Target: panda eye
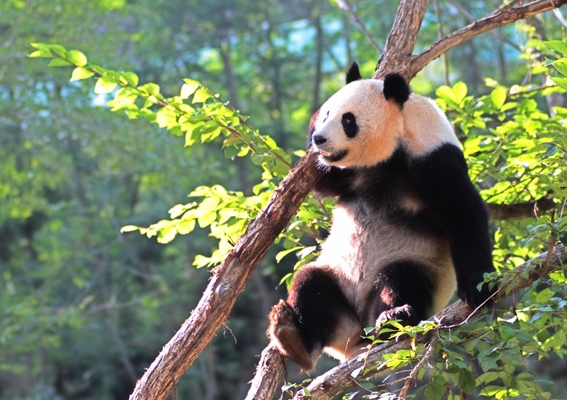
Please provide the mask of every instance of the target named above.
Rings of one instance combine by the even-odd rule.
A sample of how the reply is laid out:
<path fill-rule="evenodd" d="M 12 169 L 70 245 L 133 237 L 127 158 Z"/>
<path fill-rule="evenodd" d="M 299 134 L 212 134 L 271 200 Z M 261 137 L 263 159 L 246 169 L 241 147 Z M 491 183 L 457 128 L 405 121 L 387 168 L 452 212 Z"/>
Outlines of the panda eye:
<path fill-rule="evenodd" d="M 342 115 L 341 123 L 345 132 L 345 133 L 349 138 L 353 138 L 357 135 L 358 131 L 358 126 L 356 123 L 356 119 L 355 117 L 352 113 L 348 112 Z"/>
<path fill-rule="evenodd" d="M 354 116 L 352 113 L 348 112 L 348 113 L 343 114 L 342 119 L 342 125 L 345 126 L 354 124 L 356 121 Z"/>

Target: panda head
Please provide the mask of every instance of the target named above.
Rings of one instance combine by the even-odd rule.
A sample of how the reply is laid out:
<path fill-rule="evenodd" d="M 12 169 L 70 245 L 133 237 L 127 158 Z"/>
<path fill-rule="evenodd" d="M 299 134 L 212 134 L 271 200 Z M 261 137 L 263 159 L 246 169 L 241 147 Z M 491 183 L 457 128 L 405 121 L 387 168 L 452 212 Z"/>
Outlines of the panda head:
<path fill-rule="evenodd" d="M 410 94 L 410 89 L 404 78 L 398 74 L 387 75 L 384 80 L 362 79 L 357 64 L 353 63 L 347 74 L 347 84 L 324 103 L 322 107 L 313 115 L 310 125 L 310 144 L 319 154 L 319 160 L 323 165 L 344 168 L 351 168 L 372 166 L 389 158 L 395 150 L 403 133 L 402 109 Z"/>

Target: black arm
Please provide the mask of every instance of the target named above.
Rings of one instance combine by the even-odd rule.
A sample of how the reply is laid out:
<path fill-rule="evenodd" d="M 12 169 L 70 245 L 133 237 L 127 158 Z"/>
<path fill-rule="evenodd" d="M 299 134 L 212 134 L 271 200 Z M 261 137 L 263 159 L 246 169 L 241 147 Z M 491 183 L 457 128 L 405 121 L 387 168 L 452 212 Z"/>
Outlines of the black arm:
<path fill-rule="evenodd" d="M 492 260 L 492 244 L 489 236 L 488 221 L 488 214 L 484 203 L 470 179 L 467 172 L 467 167 L 463 154 L 460 149 L 453 145 L 446 144 L 426 156 L 413 161 L 410 169 L 416 186 L 426 202 L 434 217 L 445 231 L 448 237 L 454 266 L 456 271 L 458 287 L 458 296 L 473 307 L 477 307 L 491 295 L 492 291 L 485 284 L 479 292 L 477 286 L 483 279 L 483 273 L 495 271 Z"/>

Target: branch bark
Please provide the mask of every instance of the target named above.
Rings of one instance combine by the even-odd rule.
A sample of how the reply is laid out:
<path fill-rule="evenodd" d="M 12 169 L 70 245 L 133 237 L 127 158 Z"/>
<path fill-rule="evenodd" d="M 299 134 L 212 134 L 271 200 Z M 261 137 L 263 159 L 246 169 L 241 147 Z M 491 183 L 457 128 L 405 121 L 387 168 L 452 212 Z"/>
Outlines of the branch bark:
<path fill-rule="evenodd" d="M 302 392 L 297 393 L 294 399 L 331 399 L 338 394 L 354 385 L 353 372 L 367 365 L 378 365 L 383 355 L 395 352 L 404 349 L 410 349 L 412 345 L 410 338 L 406 338 L 398 341 L 388 342 L 374 348 L 368 353 L 341 364 L 313 380 L 307 388 L 311 396 L 307 396 Z M 518 267 L 509 273 L 510 279 L 502 283 L 494 298 L 496 302 L 527 287 L 540 278 L 561 267 L 561 265 L 567 262 L 567 254 L 563 245 L 556 245 L 550 253 L 546 252 Z M 466 322 L 476 310 L 472 311 L 463 301 L 457 300 L 434 317 L 442 322 L 438 329 L 448 329 Z M 363 379 L 370 379 L 387 369 L 383 365 L 360 377 Z M 417 343 L 427 343 L 432 339 L 433 331 L 415 338 Z M 526 277 L 521 276 L 527 271 L 529 271 Z"/>
<path fill-rule="evenodd" d="M 260 216 L 250 224 L 246 232 L 221 265 L 214 269 L 208 286 L 196 308 L 138 382 L 129 400 L 153 399 L 158 400 L 165 399 L 176 383 L 226 320 L 238 295 L 242 292 L 249 276 L 265 255 L 273 242 L 286 225 L 323 172 L 316 167 L 316 156 L 309 151 L 274 193 Z M 409 80 L 429 63 L 443 52 L 466 40 L 495 28 L 565 4 L 567 0 L 540 0 L 498 12 L 449 35 L 418 56 L 411 57 L 417 35 L 427 7 L 427 0 L 401 0 L 392 30 L 386 43 L 386 47 L 373 78 L 379 78 L 390 72 L 400 72 Z M 280 355 L 280 361 L 275 360 L 264 376 L 273 387 L 279 379 L 270 379 L 270 374 L 280 374 L 283 367 Z M 267 399 L 259 392 L 249 392 L 247 399 Z M 274 358 L 268 356 L 274 352 L 265 352 L 267 360 L 261 360 L 268 362 Z M 274 392 L 263 388 L 263 393 Z"/>
<path fill-rule="evenodd" d="M 553 200 L 549 198 L 544 197 L 538 200 L 524 203 L 507 204 L 487 203 L 490 219 L 495 220 L 505 220 L 527 218 L 536 216 L 549 210 L 555 207 L 555 204 Z"/>

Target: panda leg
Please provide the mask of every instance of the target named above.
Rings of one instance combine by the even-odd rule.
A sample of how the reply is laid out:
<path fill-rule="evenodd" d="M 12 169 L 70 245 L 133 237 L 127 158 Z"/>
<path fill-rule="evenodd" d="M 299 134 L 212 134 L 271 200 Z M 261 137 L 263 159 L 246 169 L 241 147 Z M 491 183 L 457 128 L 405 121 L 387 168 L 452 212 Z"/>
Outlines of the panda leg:
<path fill-rule="evenodd" d="M 376 281 L 374 297 L 371 302 L 370 316 L 376 321 L 376 326 L 379 327 L 387 321 L 394 320 L 401 320 L 404 325 L 416 325 L 422 320 L 426 319 L 433 302 L 434 288 L 434 283 L 427 273 L 426 267 L 411 261 L 396 261 L 382 268 Z"/>
<path fill-rule="evenodd" d="M 298 363 L 303 370 L 308 371 L 312 370 L 325 347 L 330 346 L 336 349 L 343 347 L 338 352 L 344 355 L 350 338 L 350 331 L 362 332 L 362 327 L 353 308 L 338 285 L 335 277 L 330 272 L 317 267 L 306 266 L 297 273 L 290 289 L 287 301 L 282 301 L 272 308 L 269 316 L 270 324 L 268 331 L 268 336 L 278 347 L 281 353 Z"/>

